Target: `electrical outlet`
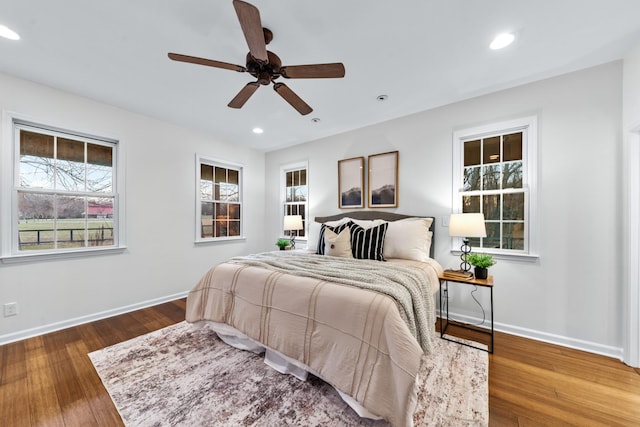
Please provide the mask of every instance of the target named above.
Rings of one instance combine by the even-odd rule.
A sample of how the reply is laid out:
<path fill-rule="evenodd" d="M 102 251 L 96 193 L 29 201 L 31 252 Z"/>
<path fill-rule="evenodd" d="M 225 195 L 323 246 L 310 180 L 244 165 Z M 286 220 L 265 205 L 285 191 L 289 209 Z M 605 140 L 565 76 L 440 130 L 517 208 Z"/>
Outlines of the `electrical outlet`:
<path fill-rule="evenodd" d="M 443 227 L 447 227 L 449 226 L 449 222 L 450 216 L 448 215 L 441 217 L 441 223 Z"/>
<path fill-rule="evenodd" d="M 8 303 L 4 304 L 3 309 L 4 307 L 4 317 L 16 316 L 18 313 L 18 306 L 17 302 L 11 302 L 13 303 Z"/>

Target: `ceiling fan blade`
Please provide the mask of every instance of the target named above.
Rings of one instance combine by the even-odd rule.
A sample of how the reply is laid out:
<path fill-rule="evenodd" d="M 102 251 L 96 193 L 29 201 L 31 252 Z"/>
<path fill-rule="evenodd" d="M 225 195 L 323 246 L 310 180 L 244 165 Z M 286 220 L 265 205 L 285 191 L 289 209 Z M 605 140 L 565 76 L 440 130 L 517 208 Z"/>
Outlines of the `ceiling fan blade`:
<path fill-rule="evenodd" d="M 228 107 L 240 109 L 246 102 L 255 92 L 259 88 L 260 84 L 256 82 L 250 82 L 229 102 Z"/>
<path fill-rule="evenodd" d="M 179 54 L 173 53 L 168 53 L 168 57 L 173 60 L 183 62 L 196 64 L 231 70 L 242 72 L 247 71 L 245 67 L 238 65 L 202 58 Z"/>
<path fill-rule="evenodd" d="M 268 58 L 266 48 L 265 36 L 263 30 L 259 11 L 255 6 L 240 0 L 233 0 L 234 7 L 248 46 L 251 54 L 255 59 L 264 63 L 268 63 Z"/>
<path fill-rule="evenodd" d="M 302 115 L 306 115 L 314 110 L 307 104 L 296 94 L 289 87 L 282 83 L 274 83 L 274 90 L 283 98 L 295 109 Z"/>
<path fill-rule="evenodd" d="M 283 77 L 288 78 L 341 78 L 345 76 L 345 69 L 343 63 L 330 63 L 326 64 L 299 65 L 295 66 L 285 66 L 281 68 L 280 72 Z"/>

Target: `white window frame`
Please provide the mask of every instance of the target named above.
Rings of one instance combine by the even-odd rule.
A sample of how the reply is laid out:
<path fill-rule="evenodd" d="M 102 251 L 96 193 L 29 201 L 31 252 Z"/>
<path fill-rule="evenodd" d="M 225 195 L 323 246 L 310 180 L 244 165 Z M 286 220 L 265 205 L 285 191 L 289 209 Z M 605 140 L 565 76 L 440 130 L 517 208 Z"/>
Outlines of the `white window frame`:
<path fill-rule="evenodd" d="M 125 220 L 124 216 L 125 208 L 125 171 L 122 141 L 115 138 L 99 136 L 92 132 L 69 130 L 72 126 L 59 126 L 48 124 L 44 121 L 36 120 L 14 113 L 4 111 L 3 116 L 3 129 L 2 138 L 4 142 L 0 151 L 0 166 L 2 170 L 0 177 L 0 257 L 3 263 L 7 263 L 56 259 L 67 257 L 82 257 L 105 253 L 122 252 L 126 249 L 125 234 Z M 114 199 L 113 216 L 113 229 L 114 245 L 106 247 L 91 246 L 79 248 L 64 248 L 48 250 L 28 251 L 20 251 L 18 247 L 17 231 L 15 227 L 18 223 L 18 210 L 17 195 L 19 188 L 17 184 L 18 180 L 20 156 L 18 151 L 17 126 L 25 126 L 39 129 L 44 133 L 61 133 L 81 140 L 111 145 L 114 151 L 113 160 L 113 194 Z"/>
<path fill-rule="evenodd" d="M 207 243 L 228 241 L 235 240 L 241 240 L 245 239 L 244 232 L 244 206 L 243 201 L 244 191 L 243 187 L 244 177 L 244 165 L 198 154 L 196 154 L 195 159 L 195 243 Z M 239 187 L 240 223 L 240 234 L 237 236 L 213 237 L 202 237 L 201 232 L 202 216 L 200 188 L 201 182 L 201 164 L 223 168 L 234 169 L 239 172 Z"/>
<path fill-rule="evenodd" d="M 305 203 L 305 216 L 304 220 L 305 228 L 305 236 L 295 238 L 297 242 L 308 242 L 309 224 L 310 219 L 309 204 L 309 172 L 308 161 L 302 161 L 281 166 L 280 171 L 280 234 L 285 235 L 283 219 L 285 215 L 286 193 L 286 173 L 295 170 L 306 169 L 307 177 L 307 199 Z"/>
<path fill-rule="evenodd" d="M 464 181 L 464 156 L 463 145 L 465 141 L 523 131 L 523 187 L 525 194 L 525 198 L 528 202 L 525 211 L 525 243 L 524 250 L 515 250 L 491 248 L 480 248 L 482 252 L 491 253 L 500 258 L 511 258 L 536 260 L 539 256 L 538 251 L 537 227 L 538 223 L 538 196 L 537 175 L 538 129 L 537 116 L 530 116 L 458 130 L 453 133 L 453 172 L 452 195 L 452 213 L 462 213 L 462 193 Z M 459 253 L 463 238 L 452 238 L 451 245 L 451 252 Z"/>

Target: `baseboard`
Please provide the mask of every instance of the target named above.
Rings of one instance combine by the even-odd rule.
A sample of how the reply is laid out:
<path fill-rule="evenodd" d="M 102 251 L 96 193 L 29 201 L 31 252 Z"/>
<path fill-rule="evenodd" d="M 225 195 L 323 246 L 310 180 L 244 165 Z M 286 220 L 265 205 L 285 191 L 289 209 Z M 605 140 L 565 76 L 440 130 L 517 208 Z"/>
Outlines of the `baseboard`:
<path fill-rule="evenodd" d="M 187 297 L 188 291 L 187 291 L 150 300 L 89 315 L 41 326 L 38 327 L 0 336 L 0 345 L 6 344 L 53 332 L 75 326 L 130 312 L 182 298 Z"/>
<path fill-rule="evenodd" d="M 583 351 L 610 357 L 623 361 L 623 349 L 591 342 L 529 329 L 502 323 L 494 322 L 494 330 L 505 333 L 518 336 L 525 338 L 548 343 Z M 449 318 L 467 323 L 475 324 L 482 327 L 490 328 L 490 319 L 486 320 L 482 323 L 482 319 L 478 318 L 451 312 Z"/>
<path fill-rule="evenodd" d="M 101 312 L 38 327 L 0 336 L 0 345 L 22 340 L 71 327 L 134 311 L 167 302 L 186 297 L 189 291 L 183 292 Z M 562 336 L 506 324 L 495 322 L 493 328 L 497 331 L 526 338 L 611 357 L 623 361 L 623 349 L 582 340 Z M 482 319 L 452 312 L 449 317 L 467 323 L 477 324 L 483 327 L 490 328 L 490 320 L 482 323 Z"/>

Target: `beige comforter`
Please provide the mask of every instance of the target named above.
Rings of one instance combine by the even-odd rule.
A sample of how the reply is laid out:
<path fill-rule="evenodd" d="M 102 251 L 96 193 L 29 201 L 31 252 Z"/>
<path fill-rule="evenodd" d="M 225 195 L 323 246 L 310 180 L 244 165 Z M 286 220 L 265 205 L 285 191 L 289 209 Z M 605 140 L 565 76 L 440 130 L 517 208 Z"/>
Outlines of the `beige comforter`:
<path fill-rule="evenodd" d="M 317 375 L 354 399 L 370 411 L 383 417 L 396 426 L 408 426 L 412 424 L 412 416 L 416 402 L 415 382 L 423 351 L 400 312 L 398 305 L 392 298 L 378 291 L 360 288 L 316 277 L 301 276 L 287 273 L 278 268 L 227 262 L 213 267 L 188 295 L 186 320 L 190 322 L 208 320 L 227 324 L 268 347 L 305 364 Z M 429 264 L 403 261 L 404 265 L 421 266 L 414 269 L 424 278 L 424 285 L 432 291 L 436 289 L 441 268 L 435 261 Z M 363 261 L 363 267 L 371 271 L 375 268 L 384 268 L 385 263 L 377 261 Z M 427 306 L 427 313 L 435 309 Z M 340 259 L 318 256 L 324 259 Z"/>

